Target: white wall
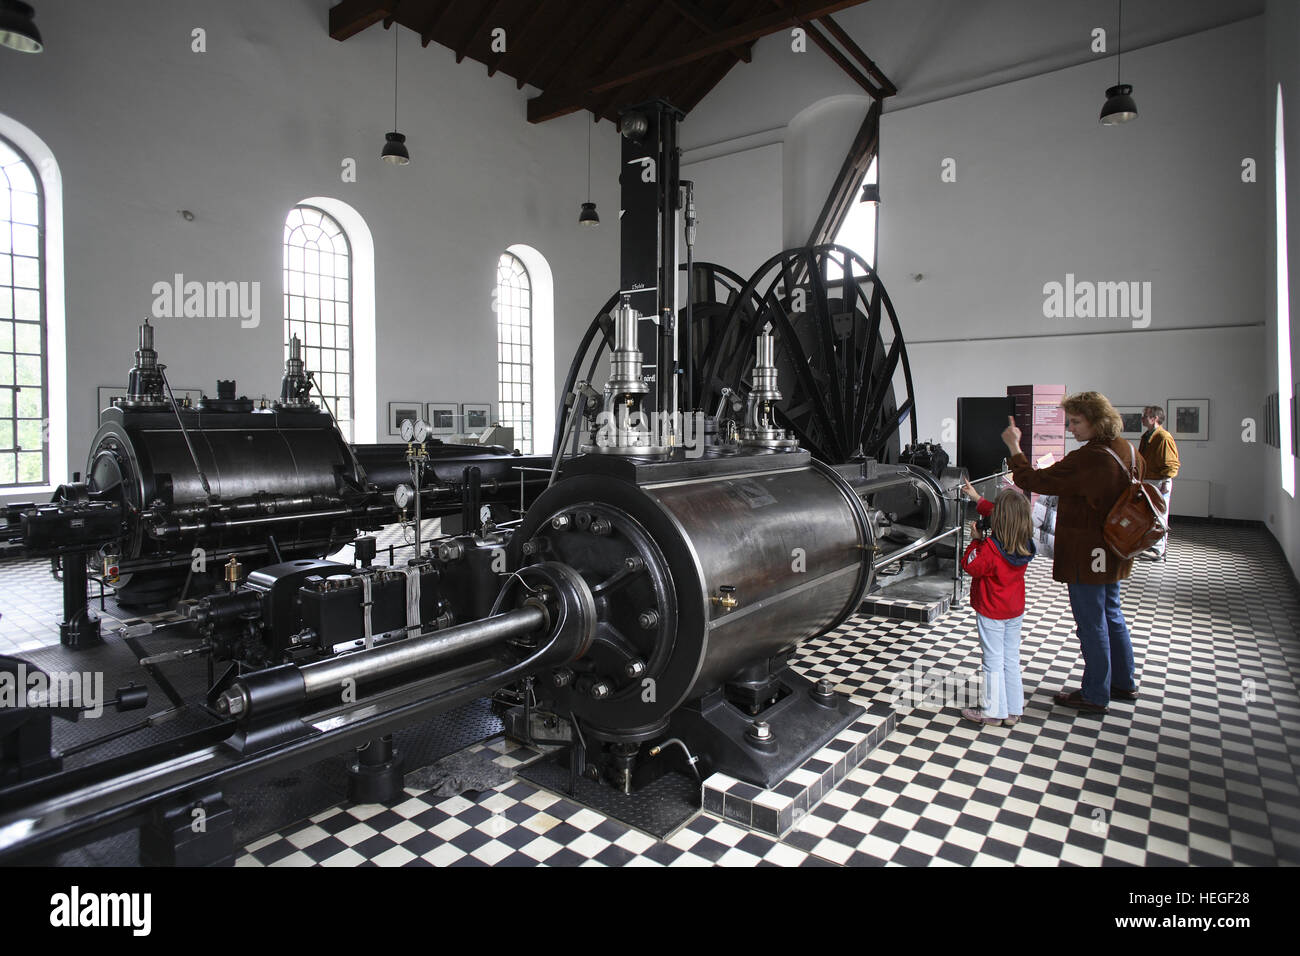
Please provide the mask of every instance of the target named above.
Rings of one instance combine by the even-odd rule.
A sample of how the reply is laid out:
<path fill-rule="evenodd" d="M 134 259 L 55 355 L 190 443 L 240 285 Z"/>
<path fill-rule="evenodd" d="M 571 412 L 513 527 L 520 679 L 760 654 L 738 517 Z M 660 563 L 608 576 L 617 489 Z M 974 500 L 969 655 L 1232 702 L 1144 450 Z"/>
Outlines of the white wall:
<path fill-rule="evenodd" d="M 1284 97 L 1288 245 L 1289 308 L 1291 328 L 1291 356 L 1293 380 L 1300 380 L 1300 5 L 1292 0 L 1269 0 L 1266 16 L 1267 34 L 1266 78 L 1259 97 L 1267 118 L 1260 168 L 1261 189 L 1266 193 L 1268 206 L 1263 229 L 1266 235 L 1265 275 L 1260 278 L 1266 304 L 1267 326 L 1264 338 L 1265 365 L 1259 390 L 1263 393 L 1279 390 L 1283 402 L 1291 394 L 1291 386 L 1277 381 L 1277 271 L 1274 141 L 1274 115 L 1277 86 L 1281 83 Z M 1294 574 L 1300 577 L 1300 501 L 1281 490 L 1279 451 L 1271 448 L 1262 449 L 1264 520 L 1283 548 Z"/>
<path fill-rule="evenodd" d="M 683 156 L 681 177 L 695 182 L 698 221 L 695 260 L 722 263 L 746 278 L 771 256 L 782 249 L 782 150 L 778 143 L 737 151 L 721 157 L 691 162 L 689 154 Z M 684 262 L 685 249 L 683 244 L 681 254 Z"/>
<path fill-rule="evenodd" d="M 1140 119 L 1115 129 L 1097 123 L 1106 87 L 1115 82 L 1113 56 L 905 108 L 886 108 L 881 133 L 880 272 L 899 314 L 911 358 L 921 437 L 941 438 L 958 396 L 1003 394 L 1006 384 L 1065 383 L 1071 390 L 1100 389 L 1119 404 L 1163 403 L 1172 397 L 1210 399 L 1210 441 L 1184 444 L 1182 477 L 1212 482 L 1211 509 L 1216 516 L 1262 520 L 1264 451 L 1241 442 L 1241 418 L 1256 415 L 1263 396 L 1267 185 L 1263 181 L 1271 146 L 1262 102 L 1264 24 L 1259 16 L 1124 54 L 1124 81 L 1134 84 Z M 812 62 L 763 40 L 767 69 L 740 89 L 734 72 L 700 106 L 682 130 L 688 158 L 706 155 L 721 179 L 730 131 L 738 146 L 788 142 L 808 107 L 844 94 L 842 81 Z M 1151 282 L 1150 326 L 1134 329 L 1132 319 L 1045 319 L 1044 285 L 1073 273 L 1079 280 Z M 699 202 L 732 236 L 750 229 L 752 210 L 718 205 L 702 191 Z M 1241 159 L 1248 156 L 1260 161 L 1260 182 L 1241 182 Z M 941 163 L 956 159 L 957 182 L 940 182 Z M 889 36 L 880 33 L 867 49 L 890 51 Z M 837 170 L 846 146 L 826 145 Z M 812 191 L 805 182 L 799 199 L 811 215 Z M 792 199 L 787 158 L 783 200 Z M 975 28 L 956 21 L 952 33 Z"/>
<path fill-rule="evenodd" d="M 202 281 L 260 281 L 262 323 L 243 330 L 237 320 L 161 320 L 156 343 L 172 382 L 215 388 L 216 377 L 237 378 L 241 394 L 277 393 L 282 369 L 280 309 L 282 224 L 287 210 L 304 196 L 332 195 L 356 207 L 372 229 L 376 255 L 378 432 L 389 400 L 496 402 L 494 315 L 490 309 L 497 256 L 514 242 L 527 243 L 546 256 L 554 273 L 557 365 L 566 367 L 581 331 L 617 285 L 617 138 L 609 122 L 594 128 L 591 194 L 611 225 L 589 230 L 575 221 L 586 192 L 586 118 L 579 114 L 538 126 L 525 122 L 525 101 L 530 93 L 435 44 L 421 50 L 415 33 L 401 30 L 399 125 L 413 154 L 410 167 L 389 167 L 378 155 L 392 122 L 393 34 L 375 26 L 343 43 L 328 38 L 328 0 L 122 2 L 113 4 L 43 0 L 36 13 L 47 47 L 40 55 L 0 54 L 0 111 L 34 130 L 51 147 L 63 172 L 68 332 L 69 469 L 81 470 L 95 426 L 95 386 L 124 384 L 140 322 L 152 305 L 151 286 L 177 273 Z M 206 29 L 207 53 L 191 53 L 191 29 Z M 357 159 L 357 183 L 340 181 L 344 157 Z M 194 222 L 181 219 L 179 209 L 193 210 Z"/>

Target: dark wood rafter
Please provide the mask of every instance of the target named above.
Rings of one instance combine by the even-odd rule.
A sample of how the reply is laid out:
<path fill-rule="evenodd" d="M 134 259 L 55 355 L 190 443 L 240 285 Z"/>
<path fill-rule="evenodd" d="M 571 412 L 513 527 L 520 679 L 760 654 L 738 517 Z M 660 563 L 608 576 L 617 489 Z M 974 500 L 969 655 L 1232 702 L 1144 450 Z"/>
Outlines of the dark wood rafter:
<path fill-rule="evenodd" d="M 894 86 L 831 15 L 869 0 L 336 0 L 329 10 L 329 32 L 342 41 L 381 21 L 386 30 L 396 23 L 419 34 L 423 47 L 434 41 L 454 52 L 457 63 L 469 58 L 485 64 L 489 76 L 506 72 L 521 89 L 528 84 L 542 91 L 527 102 L 528 121 L 539 122 L 587 108 L 598 118 L 616 119 L 619 108 L 659 97 L 688 112 L 739 63 L 749 63 L 756 40 L 797 25 L 875 99 L 893 94 Z M 494 51 L 485 36 L 495 24 L 506 30 L 507 49 Z"/>
<path fill-rule="evenodd" d="M 614 46 L 603 61 L 595 66 L 595 72 L 603 72 L 609 69 L 618 58 L 620 51 L 630 58 L 640 57 L 665 45 L 678 22 L 668 15 L 668 8 L 656 0 L 652 0 L 650 12 L 645 20 L 637 24 L 624 43 Z M 617 87 L 590 99 L 592 112 L 599 116 L 604 116 L 617 122 L 619 107 L 643 101 L 646 97 L 637 100 L 634 96 L 640 92 L 640 88 Z"/>
<path fill-rule="evenodd" d="M 727 74 L 734 64 L 725 61 L 712 69 L 701 70 L 699 80 L 682 95 L 682 102 L 678 104 L 683 111 L 688 112 L 696 106 Z M 743 11 L 750 8 L 750 0 L 733 0 L 724 13 L 724 20 L 729 22 L 741 15 Z M 750 41 L 747 48 L 752 50 L 754 41 Z"/>
<path fill-rule="evenodd" d="M 493 76 L 499 70 L 503 70 L 511 62 L 516 53 L 526 48 L 527 43 L 515 41 L 528 36 L 531 29 L 548 5 L 548 0 L 537 0 L 530 8 L 526 8 L 526 16 L 520 18 L 507 27 L 507 49 L 496 55 L 488 64 L 488 76 Z"/>
<path fill-rule="evenodd" d="M 877 153 L 879 140 L 880 100 L 874 100 L 862 124 L 835 179 L 829 195 L 816 221 L 808 241 L 807 246 L 815 246 L 833 242 L 844 222 L 852 205 L 857 199 L 858 186 Z"/>
<path fill-rule="evenodd" d="M 611 104 L 616 112 L 621 107 L 626 107 L 657 98 L 663 99 L 676 106 L 676 84 L 665 82 L 668 78 L 660 76 L 650 76 L 631 84 L 613 89 Z M 663 32 L 656 39 L 653 49 L 671 49 L 697 36 L 697 31 L 689 22 L 679 18 L 669 18 Z M 673 77 L 686 73 L 686 83 L 693 74 L 690 69 L 674 72 Z M 698 68 L 698 63 L 690 66 Z"/>
<path fill-rule="evenodd" d="M 706 36 L 711 36 L 719 32 L 721 27 L 711 19 L 708 15 L 697 9 L 692 0 L 668 0 L 669 4 Z M 748 47 L 744 45 L 728 49 L 728 54 L 739 62 L 750 62 L 751 58 Z"/>
<path fill-rule="evenodd" d="M 800 25 L 817 46 L 858 85 L 862 87 L 872 98 L 878 100 L 884 96 L 893 95 L 897 91 L 880 70 L 842 28 L 828 14 L 817 18 L 863 65 L 867 72 L 865 73 L 852 63 L 811 20 L 815 18 L 800 17 Z M 784 11 L 791 11 L 793 0 L 768 0 L 772 5 Z M 871 76 L 877 76 L 883 83 L 873 82 Z"/>
<path fill-rule="evenodd" d="M 843 28 L 829 15 L 818 19 L 831 35 L 831 36 L 855 58 L 880 88 L 884 97 L 892 96 L 897 93 L 897 88 Z"/>
<path fill-rule="evenodd" d="M 753 18 L 720 31 L 715 34 L 631 63 L 605 73 L 551 88 L 528 101 L 528 118 L 530 122 L 540 122 L 570 113 L 579 108 L 586 95 L 625 85 L 652 75 L 681 67 L 803 21 L 815 19 L 857 4 L 862 0 L 823 0 L 816 2 L 795 2 L 793 7 Z"/>
<path fill-rule="evenodd" d="M 535 78 L 538 67 L 548 59 L 554 48 L 552 44 L 538 44 L 538 53 L 516 76 L 516 86 L 521 89 Z M 571 0 L 562 19 L 558 21 L 552 33 L 561 35 L 566 34 L 588 5 L 584 0 Z"/>
<path fill-rule="evenodd" d="M 454 0 L 436 0 L 428 16 L 419 27 L 422 47 L 427 47 L 434 38 L 434 32 L 450 7 Z"/>
<path fill-rule="evenodd" d="M 482 31 L 500 4 L 501 0 L 489 0 L 482 4 L 482 9 L 479 16 L 474 20 L 469 30 L 466 31 L 455 50 L 456 62 L 462 62 L 467 51 Z"/>
<path fill-rule="evenodd" d="M 879 100 L 884 93 L 840 51 L 821 31 L 814 23 L 808 22 L 802 25 L 809 38 L 858 85 L 862 87 L 874 100 Z"/>
<path fill-rule="evenodd" d="M 334 40 L 343 41 L 361 32 L 390 14 L 393 3 L 376 0 L 343 0 L 329 9 L 329 33 Z"/>
<path fill-rule="evenodd" d="M 580 34 L 576 33 L 567 50 L 557 44 L 552 46 L 550 58 L 539 61 L 539 69 L 559 52 L 560 56 L 554 70 L 544 75 L 538 75 L 538 85 L 544 88 L 554 80 L 557 74 L 561 74 L 573 69 L 582 69 L 596 56 L 601 52 L 597 45 L 598 39 L 605 32 L 611 18 L 619 8 L 615 4 L 604 3 L 600 12 L 587 23 L 586 28 Z"/>

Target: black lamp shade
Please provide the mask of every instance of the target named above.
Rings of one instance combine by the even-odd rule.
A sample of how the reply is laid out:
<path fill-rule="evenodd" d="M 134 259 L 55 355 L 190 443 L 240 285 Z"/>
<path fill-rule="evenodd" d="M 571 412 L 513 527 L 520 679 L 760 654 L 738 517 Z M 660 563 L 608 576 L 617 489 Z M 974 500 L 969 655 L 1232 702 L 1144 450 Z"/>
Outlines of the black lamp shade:
<path fill-rule="evenodd" d="M 407 165 L 410 161 L 409 153 L 405 143 L 405 136 L 399 132 L 394 131 L 386 134 L 386 142 L 381 154 L 383 160 L 394 165 Z"/>
<path fill-rule="evenodd" d="M 1132 95 L 1133 89 L 1131 85 L 1125 84 L 1120 84 L 1107 89 L 1106 94 L 1107 98 L 1100 115 L 1100 121 L 1102 125 L 1117 125 L 1135 119 L 1138 115 L 1136 105 Z"/>
<path fill-rule="evenodd" d="M 867 183 L 863 185 L 860 202 L 875 205 L 880 204 L 880 196 L 879 185 L 876 183 Z"/>
<path fill-rule="evenodd" d="M 593 226 L 598 225 L 600 221 L 597 211 L 595 202 L 584 202 L 582 205 L 578 223 Z"/>
<path fill-rule="evenodd" d="M 20 52 L 33 53 L 41 52 L 43 48 L 42 38 L 34 22 L 34 10 L 32 6 L 19 0 L 0 0 L 0 45 Z"/>

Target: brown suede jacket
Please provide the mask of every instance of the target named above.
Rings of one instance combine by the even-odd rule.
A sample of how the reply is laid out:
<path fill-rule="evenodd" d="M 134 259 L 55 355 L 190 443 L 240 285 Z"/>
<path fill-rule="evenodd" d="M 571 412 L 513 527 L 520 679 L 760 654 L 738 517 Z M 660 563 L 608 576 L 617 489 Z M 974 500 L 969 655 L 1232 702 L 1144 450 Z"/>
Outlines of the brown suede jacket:
<path fill-rule="evenodd" d="M 1058 496 L 1053 571 L 1053 579 L 1060 582 L 1097 584 L 1114 583 L 1129 577 L 1133 561 L 1119 558 L 1106 547 L 1102 531 L 1105 518 L 1130 481 L 1127 469 L 1135 450 L 1127 440 L 1118 437 L 1109 443 L 1095 438 L 1069 454 L 1061 461 L 1045 469 L 1035 470 L 1022 452 L 1009 460 L 1015 484 L 1025 491 Z M 1104 450 L 1108 445 L 1124 463 L 1124 469 Z M 1141 456 L 1135 456 L 1140 478 L 1145 466 Z"/>
<path fill-rule="evenodd" d="M 1157 425 L 1150 431 L 1143 434 L 1137 450 L 1146 463 L 1147 469 L 1146 477 L 1152 479 L 1174 478 L 1178 474 L 1180 463 L 1176 445 L 1170 433 L 1161 426 Z"/>

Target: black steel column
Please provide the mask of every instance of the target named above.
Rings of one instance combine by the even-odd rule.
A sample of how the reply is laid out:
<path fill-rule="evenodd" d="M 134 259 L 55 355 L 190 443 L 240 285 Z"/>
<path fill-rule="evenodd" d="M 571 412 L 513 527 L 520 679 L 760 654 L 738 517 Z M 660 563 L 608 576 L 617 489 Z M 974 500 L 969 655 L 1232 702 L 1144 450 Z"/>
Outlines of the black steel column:
<path fill-rule="evenodd" d="M 676 366 L 671 325 L 663 328 L 661 317 L 666 314 L 675 320 L 677 312 L 676 280 L 678 271 L 676 213 L 680 206 L 677 125 L 684 114 L 666 101 L 656 100 L 625 110 L 621 115 L 622 142 L 620 239 L 621 243 L 620 291 L 629 296 L 631 306 L 641 314 L 638 331 L 638 346 L 642 353 L 644 378 L 655 387 L 642 406 L 648 412 L 671 409 Z"/>

